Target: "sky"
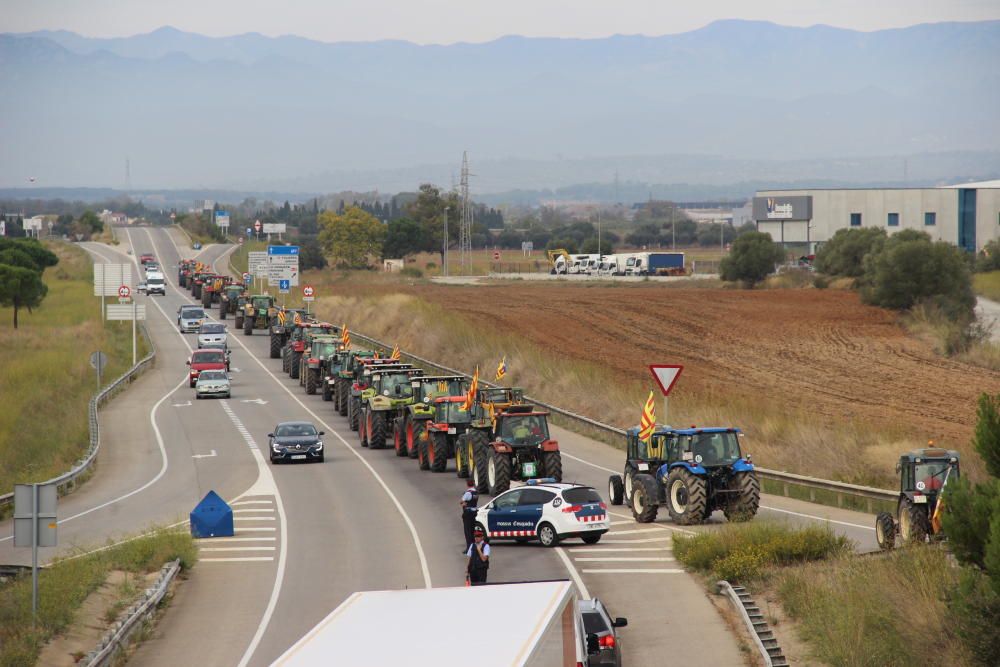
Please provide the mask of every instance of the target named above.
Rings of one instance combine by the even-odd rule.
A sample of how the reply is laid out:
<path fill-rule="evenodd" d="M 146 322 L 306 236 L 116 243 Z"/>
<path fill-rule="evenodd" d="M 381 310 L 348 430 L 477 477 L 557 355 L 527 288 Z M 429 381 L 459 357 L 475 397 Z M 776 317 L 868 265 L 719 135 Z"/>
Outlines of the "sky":
<path fill-rule="evenodd" d="M 399 39 L 422 44 L 487 41 L 505 35 L 592 38 L 618 34 L 664 35 L 689 31 L 720 19 L 733 18 L 770 21 L 789 26 L 828 25 L 866 31 L 933 22 L 1000 19 L 1000 0 L 700 0 L 692 3 L 681 0 L 409 0 L 173 0 L 0 0 L 0 32 L 26 32 L 44 29 L 62 29 L 93 37 L 118 37 L 145 33 L 166 25 L 212 37 L 256 32 L 270 36 L 291 34 L 327 42 Z"/>

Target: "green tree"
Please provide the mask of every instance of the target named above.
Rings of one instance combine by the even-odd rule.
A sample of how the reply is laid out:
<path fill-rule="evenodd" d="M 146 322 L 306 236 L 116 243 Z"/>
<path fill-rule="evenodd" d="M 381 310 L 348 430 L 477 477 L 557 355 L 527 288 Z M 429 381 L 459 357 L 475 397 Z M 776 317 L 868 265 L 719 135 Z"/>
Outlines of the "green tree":
<path fill-rule="evenodd" d="M 1000 270 L 1000 240 L 994 240 L 987 243 L 980 252 L 976 259 L 975 268 L 976 272 L 983 272 L 996 271 Z"/>
<path fill-rule="evenodd" d="M 46 267 L 55 266 L 58 262 L 58 257 L 37 240 L 24 238 L 16 239 L 8 239 L 0 237 L 0 252 L 13 251 L 29 257 L 35 271 L 42 272 Z M 12 264 L 28 268 L 32 267 L 13 261 L 6 261 L 0 260 L 0 263 Z"/>
<path fill-rule="evenodd" d="M 320 246 L 316 237 L 306 237 L 304 236 L 299 238 L 300 254 L 299 258 L 301 270 L 316 269 L 324 269 L 327 265 L 327 261 Z"/>
<path fill-rule="evenodd" d="M 100 219 L 93 211 L 87 210 L 79 218 L 78 222 L 82 230 L 88 230 L 91 235 L 103 232 L 104 224 Z"/>
<path fill-rule="evenodd" d="M 611 241 L 606 238 L 602 238 L 599 245 L 596 235 L 585 239 L 579 250 L 583 254 L 597 254 L 599 249 L 601 254 L 606 255 L 614 253 L 614 247 Z"/>
<path fill-rule="evenodd" d="M 730 253 L 720 262 L 720 277 L 726 281 L 740 281 L 750 289 L 775 271 L 775 266 L 784 259 L 784 250 L 774 242 L 769 234 L 758 232 L 749 232 L 735 239 Z"/>
<path fill-rule="evenodd" d="M 933 242 L 925 235 L 908 229 L 885 242 L 880 252 L 866 255 L 862 297 L 868 303 L 894 309 L 908 309 L 920 302 L 931 302 L 950 317 L 972 322 L 975 301 L 969 268 L 961 250 L 945 242 Z"/>
<path fill-rule="evenodd" d="M 419 224 L 423 230 L 424 246 L 420 249 L 440 253 L 442 265 L 444 261 L 444 250 L 443 245 L 445 212 L 446 208 L 449 228 L 449 247 L 458 243 L 459 235 L 458 231 L 461 211 L 460 202 L 457 193 L 449 193 L 443 196 L 440 189 L 430 184 L 422 184 L 419 189 L 417 199 L 409 205 L 408 215 Z"/>
<path fill-rule="evenodd" d="M 1000 479 L 1000 395 L 993 396 L 983 393 L 979 399 L 977 409 L 977 422 L 973 440 L 973 446 L 986 465 L 987 470 L 992 477 Z"/>
<path fill-rule="evenodd" d="M 14 266 L 0 263 L 0 305 L 13 307 L 13 323 L 14 329 L 18 329 L 18 313 L 21 308 L 27 308 L 29 312 L 40 304 L 47 292 L 47 287 L 42 281 L 40 272 L 20 266 Z"/>
<path fill-rule="evenodd" d="M 334 264 L 347 268 L 367 268 L 370 257 L 380 257 L 386 232 L 385 225 L 370 214 L 357 207 L 352 206 L 345 209 L 344 214 L 338 214 L 327 211 L 320 213 L 318 219 L 320 229 L 319 242 L 325 253 L 333 259 Z"/>
<path fill-rule="evenodd" d="M 842 229 L 837 231 L 831 239 L 820 246 L 816 254 L 815 265 L 816 270 L 824 274 L 852 277 L 860 277 L 865 273 L 864 260 L 867 255 L 880 251 L 887 238 L 885 230 L 878 228 L 865 228 L 861 229 Z"/>
<path fill-rule="evenodd" d="M 425 228 L 416 220 L 409 218 L 399 218 L 388 222 L 386 236 L 381 255 L 386 258 L 402 258 L 420 251 L 428 247 Z"/>

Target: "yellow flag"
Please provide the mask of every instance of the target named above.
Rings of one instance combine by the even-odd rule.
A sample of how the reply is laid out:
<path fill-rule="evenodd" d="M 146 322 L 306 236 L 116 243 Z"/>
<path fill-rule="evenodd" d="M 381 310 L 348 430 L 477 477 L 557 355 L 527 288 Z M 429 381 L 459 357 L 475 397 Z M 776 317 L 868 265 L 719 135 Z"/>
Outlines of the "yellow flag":
<path fill-rule="evenodd" d="M 397 343 L 393 348 L 389 359 L 396 360 L 400 360 L 401 356 L 400 349 Z"/>
<path fill-rule="evenodd" d="M 504 356 L 500 362 L 497 368 L 495 377 L 495 381 L 499 381 L 503 379 L 507 372 L 506 357 Z"/>
<path fill-rule="evenodd" d="M 655 428 L 655 410 L 654 393 L 650 391 L 649 396 L 643 408 L 640 423 L 640 429 L 638 435 L 639 439 L 645 442 L 649 442 Z"/>

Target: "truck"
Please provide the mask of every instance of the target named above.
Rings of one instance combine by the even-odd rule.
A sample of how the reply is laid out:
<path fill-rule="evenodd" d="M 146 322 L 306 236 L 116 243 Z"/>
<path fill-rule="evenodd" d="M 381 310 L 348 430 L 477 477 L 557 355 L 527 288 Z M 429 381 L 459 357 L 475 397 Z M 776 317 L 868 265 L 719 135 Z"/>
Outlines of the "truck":
<path fill-rule="evenodd" d="M 687 275 L 684 252 L 642 252 L 633 254 L 626 260 L 625 269 L 625 275 L 634 276 L 680 276 Z"/>
<path fill-rule="evenodd" d="M 324 667 L 331 664 L 368 666 L 383 665 L 454 665 L 546 667 L 582 666 L 588 664 L 588 641 L 597 642 L 586 634 L 574 586 L 569 581 L 556 580 L 466 587 L 413 588 L 400 590 L 364 591 L 353 593 L 274 662 L 273 667 Z M 427 634 L 427 619 L 447 619 L 447 636 L 431 642 Z M 386 640 L 386 628 L 392 628 L 391 641 Z M 473 609 L 489 614 L 488 621 Z"/>
<path fill-rule="evenodd" d="M 599 262 L 601 259 L 601 255 L 595 254 L 575 254 L 570 256 L 572 257 L 572 261 L 569 265 L 566 272 L 569 274 L 587 274 L 589 270 L 591 261 Z"/>
<path fill-rule="evenodd" d="M 597 273 L 601 275 L 617 276 L 625 274 L 627 263 L 632 254 L 615 254 L 605 256 L 599 265 Z"/>

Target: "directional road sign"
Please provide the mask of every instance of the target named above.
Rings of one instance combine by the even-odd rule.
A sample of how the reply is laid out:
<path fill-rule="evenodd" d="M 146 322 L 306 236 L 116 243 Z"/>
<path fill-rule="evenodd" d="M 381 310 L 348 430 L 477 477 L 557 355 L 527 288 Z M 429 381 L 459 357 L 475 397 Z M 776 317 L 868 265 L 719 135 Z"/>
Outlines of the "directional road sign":
<path fill-rule="evenodd" d="M 90 365 L 95 369 L 102 372 L 108 361 L 106 354 L 100 351 L 95 351 L 90 356 Z"/>
<path fill-rule="evenodd" d="M 107 304 L 106 318 L 110 321 L 129 321 L 134 320 L 142 321 L 146 319 L 146 308 L 144 304 L 137 304 L 128 303 L 124 304 Z"/>
<path fill-rule="evenodd" d="M 267 266 L 268 268 L 267 252 L 263 251 L 252 251 L 248 253 L 248 271 L 255 277 L 262 278 L 267 276 Z"/>
<path fill-rule="evenodd" d="M 289 281 L 290 286 L 298 286 L 299 272 L 299 246 L 281 246 L 269 245 L 267 251 L 269 285 L 273 286 L 278 285 L 280 281 Z"/>
<path fill-rule="evenodd" d="M 661 392 L 664 396 L 668 396 L 681 373 L 683 369 L 683 365 L 674 365 L 652 364 L 649 369 L 660 388 Z"/>
<path fill-rule="evenodd" d="M 245 284 L 249 284 L 252 280 L 252 275 L 248 272 L 244 272 L 242 275 L 242 279 Z"/>
<path fill-rule="evenodd" d="M 246 230 L 246 235 L 249 237 L 252 233 L 252 229 L 249 227 L 247 227 Z"/>

